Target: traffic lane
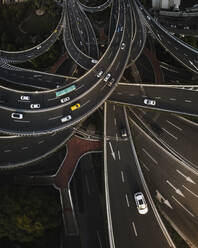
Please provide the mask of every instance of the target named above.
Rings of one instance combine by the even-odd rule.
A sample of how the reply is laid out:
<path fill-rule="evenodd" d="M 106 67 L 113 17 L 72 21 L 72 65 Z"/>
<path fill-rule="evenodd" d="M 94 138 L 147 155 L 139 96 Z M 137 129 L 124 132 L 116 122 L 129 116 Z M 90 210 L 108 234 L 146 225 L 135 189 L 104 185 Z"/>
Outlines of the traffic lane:
<path fill-rule="evenodd" d="M 133 1 L 132 0 L 131 4 L 134 15 L 135 31 L 135 33 L 133 45 L 131 51 L 131 58 L 129 58 L 133 61 L 137 60 L 143 49 L 146 41 L 147 33 L 141 16 L 140 15 L 139 11 L 138 11 L 136 3 Z"/>
<path fill-rule="evenodd" d="M 134 159 L 131 152 L 131 148 L 129 142 L 121 142 L 111 141 L 114 150 L 116 155 L 118 154 L 116 147 L 119 147 L 120 155 L 120 160 L 119 156 L 115 156 L 116 160 L 108 163 L 108 166 L 112 166 L 112 170 L 107 173 L 114 173 L 114 175 L 110 174 L 114 181 L 112 184 L 116 182 L 116 187 L 112 185 L 112 189 L 109 187 L 110 194 L 110 199 L 112 199 L 112 219 L 113 221 L 115 217 L 114 228 L 114 236 L 119 237 L 120 245 L 124 240 L 128 240 L 126 247 L 131 247 L 131 245 L 135 245 L 135 247 L 143 247 L 147 244 L 153 247 L 169 247 L 156 220 L 143 188 L 136 166 Z M 147 202 L 149 210 L 147 214 L 143 216 L 138 213 L 136 205 L 134 199 L 134 193 L 139 191 L 143 192 Z M 113 159 L 111 152 L 110 145 L 108 149 L 109 159 Z M 117 206 L 115 201 L 119 199 L 119 206 Z M 115 194 L 115 199 L 111 198 L 111 194 Z M 118 170 L 116 177 L 115 175 L 115 170 Z M 152 229 L 147 228 L 152 225 Z M 120 235 L 123 235 L 123 239 L 121 239 Z M 154 240 L 157 235 L 158 240 Z M 124 230 L 124 234 L 120 231 Z M 124 229 L 121 226 L 125 225 Z M 110 181 L 109 185 L 112 183 Z"/>
<path fill-rule="evenodd" d="M 87 40 L 85 34 L 87 33 L 84 25 L 81 25 L 82 20 L 81 19 L 79 15 L 78 8 L 78 6 L 74 1 L 70 2 L 72 1 L 68 2 L 68 12 L 70 24 L 72 32 L 73 38 L 75 42 L 75 43 L 78 47 L 83 53 L 88 54 L 88 50 L 86 44 Z M 84 38 L 85 35 L 85 40 Z"/>
<path fill-rule="evenodd" d="M 198 188 L 197 190 L 198 179 L 197 175 L 196 175 L 186 168 L 176 159 L 158 145 L 150 138 L 142 133 L 141 134 L 138 139 L 135 140 L 139 157 L 142 164 L 150 170 L 153 178 L 156 178 L 159 184 L 160 190 L 162 189 L 164 194 L 167 194 L 167 190 L 169 189 L 169 195 L 173 194 L 178 197 L 181 203 L 188 207 L 188 208 L 196 217 L 196 212 L 198 212 Z M 132 128 L 133 127 L 138 134 L 140 134 L 140 130 L 138 130 L 133 124 Z"/>
<path fill-rule="evenodd" d="M 7 62 L 15 63 L 26 62 L 27 60 L 35 58 L 41 55 L 49 49 L 56 41 L 60 35 L 62 31 L 62 25 L 64 13 L 64 11 L 63 9 L 60 20 L 57 26 L 51 35 L 45 40 L 41 43 L 36 46 L 26 50 L 22 51 L 9 52 L 3 51 L 1 49 L 1 55 L 0 59 L 2 59 L 6 61 Z M 41 45 L 40 49 L 37 48 Z"/>
<path fill-rule="evenodd" d="M 135 111 L 138 115 L 144 122 L 148 124 L 149 120 L 153 121 L 153 123 L 156 123 L 159 127 L 160 132 L 157 130 L 153 129 L 153 130 L 156 134 L 161 139 L 180 155 L 185 159 L 190 162 L 192 166 L 196 169 L 198 169 L 197 163 L 198 159 L 198 155 L 196 151 L 196 144 L 198 143 L 196 134 L 198 130 L 198 127 L 174 115 L 167 114 L 163 113 L 157 114 L 151 112 L 143 111 L 146 113 L 140 113 L 140 111 L 136 110 Z M 151 127 L 152 129 L 152 125 L 151 123 Z"/>
<path fill-rule="evenodd" d="M 114 58 L 114 62 L 111 66 L 112 73 L 111 74 L 115 79 L 114 85 L 109 87 L 104 84 L 97 85 L 94 89 L 95 90 L 90 92 L 81 100 L 82 102 L 81 108 L 77 111 L 73 111 L 72 116 L 73 114 L 73 119 L 65 124 L 60 126 L 60 120 L 67 112 L 67 115 L 71 113 L 71 109 L 67 108 L 68 110 L 61 108 L 56 109 L 52 111 L 50 110 L 42 113 L 38 111 L 31 111 L 25 116 L 31 115 L 30 119 L 17 120 L 15 123 L 10 120 L 9 116 L 11 116 L 12 111 L 5 111 L 5 109 L 1 109 L 0 111 L 5 118 L 3 123 L 9 125 L 11 129 L 15 130 L 14 133 L 21 132 L 19 126 L 21 126 L 21 130 L 23 130 L 24 122 L 26 125 L 26 129 L 23 133 L 28 132 L 35 133 L 35 132 L 39 133 L 50 132 L 63 129 L 71 126 L 75 124 L 87 116 L 88 112 L 90 115 L 97 107 L 101 105 L 112 92 L 116 85 L 115 83 L 119 80 L 123 72 L 128 59 L 131 41 L 128 38 L 131 34 L 132 29 L 129 27 L 129 31 L 127 34 L 125 31 L 123 40 L 126 40 L 126 49 L 121 51 L 121 49 L 117 52 L 117 56 Z M 98 91 L 97 86 L 104 92 L 98 96 Z M 1 127 L 3 132 L 5 132 L 7 128 L 5 127 Z M 48 121 L 50 121 L 50 128 L 46 128 L 48 127 Z M 20 130 L 17 131 L 17 126 Z M 85 111 L 82 110 L 86 107 Z M 129 22 L 130 18 L 127 18 Z M 40 122 L 38 122 L 38 117 Z M 76 114 L 78 111 L 78 115 Z"/>
<path fill-rule="evenodd" d="M 84 241 L 86 247 L 95 247 L 97 248 L 106 247 L 105 241 L 104 226 L 105 226 L 104 222 L 104 218 L 100 218 L 103 216 L 102 208 L 99 196 L 99 191 L 96 183 L 97 181 L 93 166 L 93 161 L 90 156 L 85 156 L 81 161 L 80 163 L 82 176 L 82 189 L 84 208 L 84 214 L 82 214 L 81 219 L 81 223 L 82 227 L 81 231 L 84 236 L 85 237 L 81 236 Z"/>
<path fill-rule="evenodd" d="M 187 208 L 178 201 L 178 197 L 176 196 L 171 195 L 171 193 L 164 191 L 166 193 L 162 193 L 162 190 L 158 184 L 156 184 L 156 178 L 154 178 L 148 169 L 145 168 L 143 164 L 141 164 L 141 166 L 144 172 L 144 175 L 152 195 L 152 196 L 156 198 L 156 189 L 163 197 L 165 199 L 160 202 L 158 202 L 158 206 L 163 213 L 170 219 L 171 223 L 179 229 L 186 239 L 191 241 L 192 242 L 197 246 L 198 245 L 197 236 L 197 222 L 186 210 Z M 166 201 L 166 204 L 163 202 Z"/>
<path fill-rule="evenodd" d="M 65 31 L 64 38 L 65 45 L 70 55 L 76 62 L 76 63 L 83 62 L 79 65 L 86 69 L 90 69 L 93 65 L 91 61 L 92 58 L 91 58 L 87 56 L 81 52 L 80 51 L 75 45 L 71 37 L 71 31 L 69 26 L 67 22 L 65 23 L 66 27 L 64 30 Z M 120 14 L 118 20 L 119 24 L 123 26 L 123 24 L 125 17 L 123 12 L 120 12 Z M 79 56 L 77 58 L 81 60 L 77 61 L 75 57 L 75 54 L 77 52 Z M 119 33 L 115 32 L 115 36 L 120 36 Z M 121 2 L 121 6 L 123 6 L 123 2 Z M 68 17 L 66 14 L 66 18 L 68 19 Z M 102 60 L 105 62 L 104 59 Z M 109 44 L 112 45 L 112 44 L 113 43 Z M 107 52 L 109 50 L 108 48 Z M 104 54 L 103 57 L 104 58 Z"/>
<path fill-rule="evenodd" d="M 48 89 L 53 89 L 67 82 L 67 78 L 69 78 L 70 77 L 46 73 L 33 70 L 24 69 L 22 68 L 9 65 L 8 66 L 2 65 L 0 68 L 0 78 L 7 81 L 27 86 L 32 84 L 43 89 L 50 88 Z M 9 88 L 7 89 L 2 89 L 0 90 L 5 91 L 5 94 L 11 94 L 12 97 L 15 98 L 14 94 L 10 92 L 9 93 Z M 13 101 L 14 103 L 14 98 Z"/>
<path fill-rule="evenodd" d="M 121 136 L 121 129 L 124 128 L 126 129 L 125 126 L 123 111 L 123 108 L 114 104 L 108 104 L 108 112 L 106 126 L 107 124 L 108 133 L 108 137 L 113 138 L 117 140 L 121 138 L 122 139 L 123 139 Z"/>
<path fill-rule="evenodd" d="M 158 40 L 162 45 L 166 47 L 169 52 L 179 61 L 185 66 L 189 67 L 188 68 L 196 73 L 198 69 L 197 64 L 197 55 L 196 50 L 193 51 L 192 47 L 175 37 L 167 33 L 166 29 L 158 23 L 156 23 L 154 19 L 151 16 L 140 3 L 141 2 L 137 1 L 136 2 L 141 10 L 141 11 L 145 18 L 145 20 L 151 30 L 156 36 Z M 178 52 L 182 49 L 183 53 Z"/>
<path fill-rule="evenodd" d="M 169 159 L 171 158 L 163 159 L 163 163 L 156 165 L 156 161 L 155 163 L 154 160 L 158 161 L 160 157 L 164 157 L 163 152 L 157 151 L 155 157 L 147 154 L 147 158 L 145 158 L 145 154 L 141 151 L 144 143 L 148 150 L 148 144 L 149 146 L 153 145 L 149 142 L 149 145 L 144 137 L 140 132 L 136 125 L 132 125 L 133 134 L 136 146 L 137 153 L 139 158 L 140 158 L 140 162 L 145 173 L 146 179 L 151 190 L 153 196 L 156 196 L 156 191 L 160 192 L 164 198 L 164 199 L 169 201 L 169 204 L 165 205 L 163 209 L 164 209 L 166 213 L 179 228 L 183 230 L 184 234 L 191 238 L 195 239 L 196 235 L 197 225 L 198 224 L 196 212 L 197 210 L 197 198 L 194 203 L 193 207 L 191 203 L 192 199 L 192 195 L 186 202 L 187 195 L 184 191 L 182 187 L 178 185 L 178 178 L 171 181 L 168 177 L 172 177 L 170 170 L 170 167 L 166 168 L 167 164 L 173 162 Z M 177 194 L 175 189 L 180 190 Z M 165 163 L 165 168 L 161 166 Z M 181 194 L 185 194 L 185 198 Z M 171 182 L 172 186 L 169 186 Z M 191 208 L 195 207 L 194 210 Z M 167 179 L 169 180 L 167 184 Z"/>
<path fill-rule="evenodd" d="M 167 89 L 168 88 L 158 89 L 154 89 L 154 87 L 149 89 L 146 87 L 142 87 L 142 91 L 140 95 L 138 96 L 133 94 L 133 87 L 135 86 L 131 86 L 131 90 L 129 86 L 127 86 L 128 90 L 129 88 L 128 94 L 124 93 L 126 92 L 126 87 L 124 86 L 122 85 L 119 89 L 120 91 L 116 91 L 110 98 L 111 101 L 127 104 L 127 103 L 131 105 L 143 107 L 150 109 L 154 109 L 176 113 L 180 113 L 187 114 L 193 116 L 198 116 L 198 108 L 196 104 L 196 98 L 197 92 L 188 90 L 171 88 Z M 148 105 L 144 103 L 144 99 L 149 99 L 157 101 L 155 106 Z M 123 93 L 121 90 L 125 87 L 125 91 Z"/>
<path fill-rule="evenodd" d="M 93 72 L 86 73 L 82 78 L 75 81 L 75 84 L 79 85 L 79 89 L 82 85 L 86 85 L 85 89 L 80 88 L 82 92 L 78 92 L 77 95 L 81 94 L 87 90 L 91 90 L 91 86 L 95 87 L 94 86 L 98 79 L 95 75 L 104 68 L 108 68 L 116 54 L 119 46 L 120 40 L 122 38 L 122 34 L 118 33 L 118 35 L 115 35 L 115 47 L 113 42 L 111 43 L 112 47 L 112 49 L 108 49 L 99 65 L 95 65 L 92 71 Z M 55 90 L 53 91 L 45 92 L 45 96 L 43 95 L 44 93 L 40 93 L 36 94 L 31 92 L 28 93 L 31 99 L 38 98 L 37 103 L 39 103 L 39 96 L 41 102 L 44 97 L 46 98 L 49 97 L 49 101 L 45 103 L 45 107 L 49 106 L 53 106 L 54 104 L 58 104 L 60 100 L 55 95 Z M 3 89 L 5 90 L 7 96 L 9 93 L 10 99 L 15 99 L 20 97 L 20 93 L 16 92 L 8 91 L 7 89 Z M 88 85 L 87 81 L 88 82 L 90 83 Z M 72 95 L 71 93 L 71 97 L 72 99 Z M 8 107 L 8 102 L 7 105 Z"/>
<path fill-rule="evenodd" d="M 56 150 L 65 143 L 67 139 L 71 136 L 72 132 L 72 130 L 71 129 L 67 129 L 62 132 L 56 133 L 54 133 L 50 135 L 41 136 L 37 137 L 7 137 L 5 138 L 1 137 L 0 140 L 1 144 L 0 155 L 1 158 L 0 167 L 5 168 L 9 167 L 14 166 L 26 165 L 30 163 L 48 155 Z"/>

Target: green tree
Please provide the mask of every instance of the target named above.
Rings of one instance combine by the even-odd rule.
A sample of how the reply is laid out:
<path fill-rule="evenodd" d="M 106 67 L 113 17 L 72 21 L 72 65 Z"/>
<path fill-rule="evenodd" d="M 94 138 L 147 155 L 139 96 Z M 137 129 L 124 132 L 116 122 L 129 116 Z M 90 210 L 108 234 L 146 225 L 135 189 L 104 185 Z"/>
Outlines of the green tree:
<path fill-rule="evenodd" d="M 33 241 L 37 238 L 43 236 L 45 231 L 46 230 L 58 227 L 61 222 L 61 216 L 60 205 L 53 192 L 54 191 L 50 192 L 40 188 L 34 187 L 6 187 L 4 186 L 0 188 L 0 197 L 1 201 L 0 208 L 0 238 L 4 237 L 21 242 L 28 242 Z"/>

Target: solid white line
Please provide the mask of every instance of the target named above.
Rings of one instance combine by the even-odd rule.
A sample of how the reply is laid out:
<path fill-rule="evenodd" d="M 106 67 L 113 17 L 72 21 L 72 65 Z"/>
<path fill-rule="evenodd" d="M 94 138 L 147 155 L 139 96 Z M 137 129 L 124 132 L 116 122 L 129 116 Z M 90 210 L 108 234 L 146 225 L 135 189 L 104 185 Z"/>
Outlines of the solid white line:
<path fill-rule="evenodd" d="M 100 246 L 100 248 L 102 248 L 102 244 L 101 239 L 99 233 L 99 231 L 96 231 L 99 242 Z"/>
<path fill-rule="evenodd" d="M 123 171 L 121 171 L 122 182 L 125 182 Z"/>
<path fill-rule="evenodd" d="M 48 119 L 49 121 L 60 118 L 64 115 L 60 115 L 58 116 L 52 117 Z"/>
<path fill-rule="evenodd" d="M 134 222 L 132 222 L 133 227 L 136 238 L 137 237 L 137 233 L 136 228 Z"/>
<path fill-rule="evenodd" d="M 164 128 L 161 129 L 164 131 L 172 137 L 177 140 L 178 138 L 172 134 Z"/>
<path fill-rule="evenodd" d="M 118 152 L 118 159 L 121 160 L 120 153 L 119 149 Z"/>
<path fill-rule="evenodd" d="M 141 149 L 145 152 L 143 153 L 146 153 L 149 158 L 156 164 L 158 164 L 158 163 L 147 151 L 143 148 Z"/>
<path fill-rule="evenodd" d="M 188 191 L 193 195 L 198 198 L 198 195 L 193 192 L 185 186 L 183 184 L 182 187 L 186 189 Z"/>
<path fill-rule="evenodd" d="M 196 217 L 184 206 L 173 196 L 172 197 L 184 210 L 193 217 Z"/>
<path fill-rule="evenodd" d="M 37 143 L 40 144 L 44 142 L 44 140 L 42 140 Z"/>
<path fill-rule="evenodd" d="M 130 208 L 130 206 L 127 194 L 125 196 L 128 208 L 129 206 Z"/>
<path fill-rule="evenodd" d="M 168 120 L 166 120 L 166 122 L 178 129 L 180 131 L 184 130 L 183 129 L 174 124 Z"/>
<path fill-rule="evenodd" d="M 20 149 L 24 150 L 28 149 L 28 147 L 23 147 Z"/>

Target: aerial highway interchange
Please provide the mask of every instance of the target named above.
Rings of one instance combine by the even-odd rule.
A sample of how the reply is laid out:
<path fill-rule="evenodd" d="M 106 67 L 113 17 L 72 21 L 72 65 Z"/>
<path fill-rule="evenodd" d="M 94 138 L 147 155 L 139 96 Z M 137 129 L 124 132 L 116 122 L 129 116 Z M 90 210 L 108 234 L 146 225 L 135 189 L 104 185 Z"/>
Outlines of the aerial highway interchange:
<path fill-rule="evenodd" d="M 82 121 L 86 119 L 99 108 L 104 108 L 104 173 L 106 206 L 109 242 L 111 248 L 146 247 L 176 247 L 165 227 L 156 207 L 156 201 L 160 206 L 160 210 L 191 247 L 198 247 L 197 231 L 198 227 L 197 214 L 198 182 L 197 178 L 198 174 L 196 143 L 197 124 L 181 116 L 182 114 L 191 117 L 198 117 L 196 80 L 188 80 L 193 85 L 184 85 L 171 83 L 167 84 L 128 83 L 120 82 L 124 71 L 135 63 L 143 52 L 148 34 L 148 29 L 152 33 L 152 37 L 158 42 L 175 58 L 185 67 L 187 72 L 196 75 L 198 71 L 197 49 L 183 42 L 170 33 L 156 21 L 138 0 L 108 0 L 100 6 L 90 7 L 84 5 L 78 0 L 64 0 L 62 4 L 62 11 L 59 22 L 51 35 L 41 43 L 36 46 L 24 51 L 9 52 L 0 50 L 0 113 L 1 119 L 0 126 L 1 158 L 0 167 L 2 171 L 24 167 L 51 154 L 68 141 L 75 133 Z M 85 73 L 79 78 L 21 68 L 19 64 L 37 57 L 46 52 L 62 34 L 64 44 L 68 54 L 78 66 L 84 69 Z M 101 11 L 111 7 L 107 48 L 104 53 L 100 54 L 97 38 L 94 29 L 85 12 L 93 13 Z M 148 209 L 146 214 L 140 214 L 134 194 L 138 192 L 143 192 Z M 162 63 L 161 66 L 167 75 L 167 79 L 177 80 L 177 75 L 184 72 Z M 29 90 L 20 90 L 24 85 Z"/>

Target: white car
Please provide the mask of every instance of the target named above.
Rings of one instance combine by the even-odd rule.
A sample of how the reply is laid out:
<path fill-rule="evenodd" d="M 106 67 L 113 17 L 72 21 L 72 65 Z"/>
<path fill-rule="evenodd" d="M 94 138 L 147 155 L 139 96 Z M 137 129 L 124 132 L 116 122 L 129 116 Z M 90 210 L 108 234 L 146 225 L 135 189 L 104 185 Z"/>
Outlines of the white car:
<path fill-rule="evenodd" d="M 72 119 L 71 115 L 68 115 L 66 116 L 62 118 L 61 119 L 62 124 L 63 123 L 68 121 Z"/>
<path fill-rule="evenodd" d="M 123 41 L 123 43 L 121 45 L 120 49 L 123 50 L 125 49 L 126 45 Z"/>
<path fill-rule="evenodd" d="M 67 97 L 63 98 L 60 100 L 62 104 L 63 103 L 70 101 L 70 97 Z"/>
<path fill-rule="evenodd" d="M 94 64 L 98 63 L 98 60 L 93 59 L 90 61 Z"/>
<path fill-rule="evenodd" d="M 144 196 L 142 192 L 138 192 L 134 194 L 134 197 L 138 211 L 140 214 L 146 214 L 148 211 L 147 203 L 146 202 Z"/>
<path fill-rule="evenodd" d="M 147 19 L 150 20 L 151 20 L 150 16 L 147 16 Z"/>
<path fill-rule="evenodd" d="M 30 96 L 28 96 L 22 95 L 21 97 L 20 95 L 20 100 L 25 101 L 29 101 L 30 100 Z"/>
<path fill-rule="evenodd" d="M 104 81 L 107 82 L 111 76 L 111 74 L 109 73 L 105 76 Z"/>
<path fill-rule="evenodd" d="M 103 72 L 102 69 L 101 71 L 97 73 L 97 77 L 100 78 L 102 76 Z"/>
<path fill-rule="evenodd" d="M 40 49 L 41 48 L 41 44 L 40 46 L 37 46 L 37 49 Z"/>
<path fill-rule="evenodd" d="M 11 116 L 11 118 L 16 119 L 23 119 L 23 114 L 19 113 L 12 113 Z"/>
<path fill-rule="evenodd" d="M 155 106 L 156 105 L 156 101 L 151 99 L 144 99 L 144 104 L 149 105 Z"/>
<path fill-rule="evenodd" d="M 39 109 L 40 108 L 40 104 L 31 104 L 30 107 L 32 109 Z"/>

